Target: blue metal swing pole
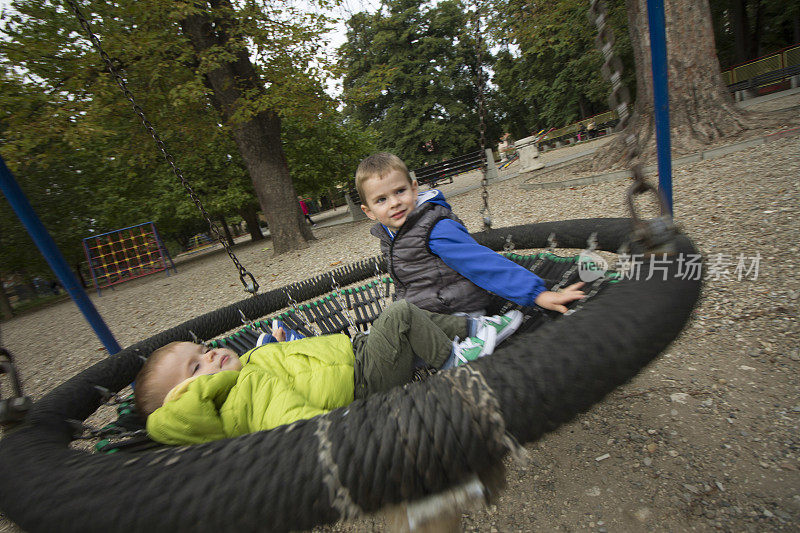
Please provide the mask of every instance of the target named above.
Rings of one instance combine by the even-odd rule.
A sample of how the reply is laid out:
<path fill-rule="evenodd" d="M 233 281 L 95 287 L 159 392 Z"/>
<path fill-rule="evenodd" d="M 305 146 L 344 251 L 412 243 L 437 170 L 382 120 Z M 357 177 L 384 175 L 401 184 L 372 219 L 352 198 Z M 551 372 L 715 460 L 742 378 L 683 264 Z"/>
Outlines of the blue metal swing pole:
<path fill-rule="evenodd" d="M 11 206 L 67 292 L 68 292 L 103 345 L 110 354 L 120 352 L 121 348 L 67 263 L 50 235 L 35 212 L 2 158 L 0 156 L 0 188 L 8 200 Z"/>
<path fill-rule="evenodd" d="M 672 181 L 670 137 L 666 37 L 665 27 L 664 0 L 647 0 L 648 16 L 654 95 L 654 104 L 659 182 L 659 189 L 663 195 L 669 212 L 661 215 L 673 214 Z"/>

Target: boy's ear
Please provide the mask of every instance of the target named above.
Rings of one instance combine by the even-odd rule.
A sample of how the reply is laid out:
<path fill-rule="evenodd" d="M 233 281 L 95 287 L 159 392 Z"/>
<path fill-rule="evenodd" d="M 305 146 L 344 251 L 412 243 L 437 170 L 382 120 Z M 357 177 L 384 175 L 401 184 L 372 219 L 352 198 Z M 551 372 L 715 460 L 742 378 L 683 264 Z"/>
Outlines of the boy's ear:
<path fill-rule="evenodd" d="M 412 191 L 414 194 L 415 196 L 418 192 L 418 183 L 416 179 L 414 179 L 411 181 L 411 185 Z"/>
<path fill-rule="evenodd" d="M 364 213 L 365 213 L 367 217 L 373 220 L 377 220 L 376 216 L 374 214 L 369 207 L 363 204 L 361 204 L 361 208 Z"/>

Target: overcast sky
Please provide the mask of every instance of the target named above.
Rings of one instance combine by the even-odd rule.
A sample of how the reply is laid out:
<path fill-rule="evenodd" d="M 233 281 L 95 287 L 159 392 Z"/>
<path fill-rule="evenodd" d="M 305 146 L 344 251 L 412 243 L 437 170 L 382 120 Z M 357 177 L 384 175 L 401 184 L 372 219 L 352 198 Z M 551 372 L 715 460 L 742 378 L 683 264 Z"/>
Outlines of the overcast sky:
<path fill-rule="evenodd" d="M 342 0 L 341 4 L 333 11 L 332 15 L 342 19 L 326 37 L 329 42 L 330 49 L 334 50 L 344 43 L 346 34 L 344 21 L 354 14 L 359 12 L 366 11 L 372 12 L 377 11 L 380 7 L 380 0 Z M 333 96 L 338 96 L 341 90 L 339 86 L 339 82 L 333 81 L 328 84 L 327 91 Z M 11 0 L 0 0 L 0 11 L 10 7 Z M 306 6 L 305 2 L 295 0 L 295 4 L 301 7 Z"/>
<path fill-rule="evenodd" d="M 343 19 L 349 18 L 352 14 L 364 11 L 374 12 L 380 8 L 380 0 L 342 0 L 341 6 L 336 7 L 333 14 Z M 338 46 L 344 42 L 345 28 L 343 21 L 335 29 L 330 36 L 333 45 Z M 6 8 L 10 8 L 11 0 L 0 0 L 0 11 Z M 301 7 L 305 5 L 305 2 L 295 2 Z"/>

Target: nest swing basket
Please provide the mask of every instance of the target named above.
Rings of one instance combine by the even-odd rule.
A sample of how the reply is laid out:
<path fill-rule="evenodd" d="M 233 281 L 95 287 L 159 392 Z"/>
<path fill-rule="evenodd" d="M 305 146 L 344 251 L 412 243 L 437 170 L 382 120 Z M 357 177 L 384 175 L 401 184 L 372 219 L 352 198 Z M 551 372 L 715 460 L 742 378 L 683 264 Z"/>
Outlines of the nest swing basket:
<path fill-rule="evenodd" d="M 678 256 L 698 253 L 689 239 L 678 233 L 671 243 L 671 251 L 660 260 L 665 274 L 648 279 L 623 279 L 605 286 L 575 312 L 513 336 L 490 356 L 310 419 L 246 436 L 187 447 L 164 447 L 133 453 L 96 454 L 70 448 L 74 430 L 71 420 L 84 420 L 105 402 L 97 386 L 118 392 L 130 383 L 142 365 L 142 357 L 168 342 L 191 339 L 189 331 L 210 339 L 241 325 L 241 313 L 252 320 L 287 307 L 287 288 L 276 289 L 203 315 L 135 344 L 81 372 L 35 402 L 25 422 L 0 440 L 0 510 L 26 531 L 92 531 L 96 530 L 155 531 L 284 531 L 305 529 L 442 492 L 478 474 L 497 468 L 514 443 L 529 443 L 583 412 L 640 371 L 678 336 L 689 318 L 700 292 L 700 280 L 681 277 Z M 510 236 L 518 249 L 544 248 L 554 232 L 561 248 L 583 248 L 591 235 L 596 234 L 597 250 L 617 251 L 631 236 L 630 219 L 581 219 L 489 230 L 474 235 L 478 242 L 500 251 Z M 300 302 L 330 292 L 330 276 L 324 275 L 291 286 L 292 296 Z M 334 271 L 342 286 L 375 276 L 375 261 L 367 261 Z M 569 268 L 566 262 L 544 261 L 540 266 L 553 276 Z"/>

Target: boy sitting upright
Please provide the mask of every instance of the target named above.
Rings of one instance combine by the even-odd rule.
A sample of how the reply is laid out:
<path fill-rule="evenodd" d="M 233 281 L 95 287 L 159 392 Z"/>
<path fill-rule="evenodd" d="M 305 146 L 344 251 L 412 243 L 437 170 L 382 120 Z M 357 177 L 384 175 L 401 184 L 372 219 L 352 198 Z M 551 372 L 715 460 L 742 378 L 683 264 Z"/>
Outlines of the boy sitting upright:
<path fill-rule="evenodd" d="M 439 313 L 483 312 L 491 299 L 490 292 L 523 306 L 537 305 L 545 309 L 566 312 L 565 304 L 583 298 L 582 282 L 571 285 L 560 292 L 547 291 L 542 279 L 530 271 L 475 241 L 457 216 L 453 214 L 442 193 L 434 189 L 418 194 L 418 187 L 402 160 L 393 154 L 381 152 L 365 158 L 356 170 L 356 186 L 362 201 L 361 208 L 369 218 L 379 222 L 370 231 L 381 240 L 381 249 L 386 257 L 389 271 L 395 282 L 398 299 L 405 299 L 423 309 Z"/>

